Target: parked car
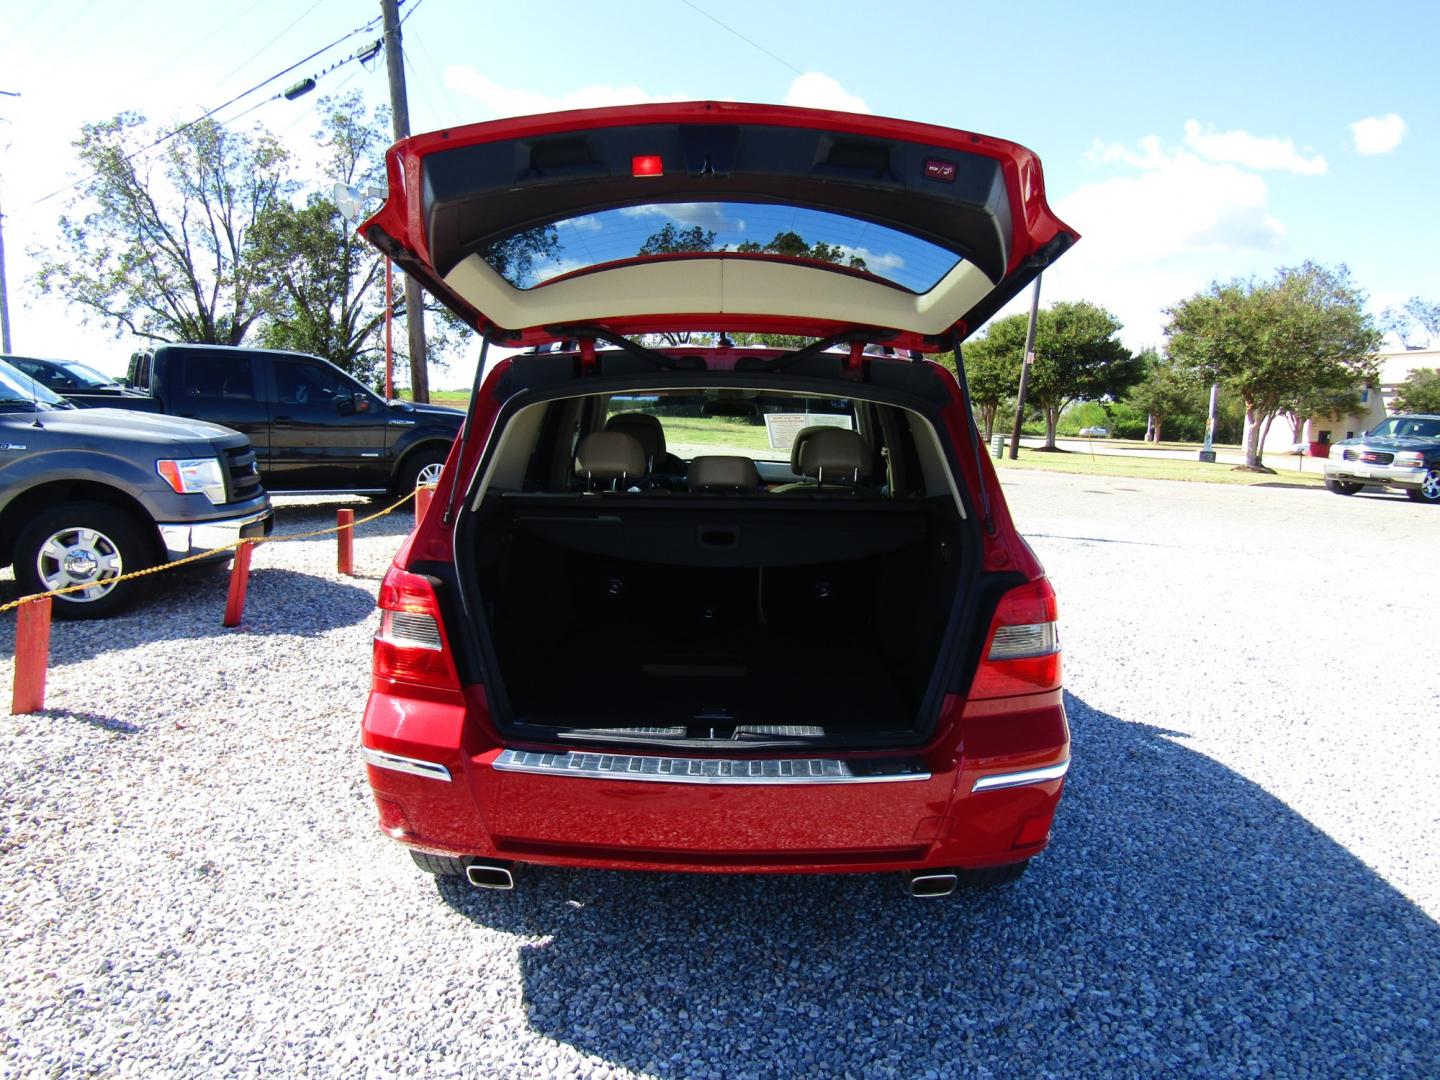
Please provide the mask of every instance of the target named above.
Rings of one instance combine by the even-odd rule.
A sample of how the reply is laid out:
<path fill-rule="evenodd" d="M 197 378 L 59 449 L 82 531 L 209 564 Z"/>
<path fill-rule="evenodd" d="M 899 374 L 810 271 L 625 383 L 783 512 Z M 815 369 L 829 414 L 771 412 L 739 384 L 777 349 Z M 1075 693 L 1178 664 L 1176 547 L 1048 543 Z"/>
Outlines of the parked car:
<path fill-rule="evenodd" d="M 53 614 L 62 618 L 109 616 L 134 600 L 142 590 L 140 583 L 116 581 L 122 574 L 209 551 L 243 538 L 266 536 L 274 523 L 269 498 L 260 482 L 252 449 L 243 435 L 211 424 L 105 409 L 78 409 L 4 362 L 0 362 L 0 565 L 12 565 L 21 595 L 74 586 L 86 587 L 54 599 Z"/>
<path fill-rule="evenodd" d="M 1046 845 L 1069 761 L 1054 591 L 1012 523 L 961 383 L 925 355 L 952 350 L 1077 239 L 1047 208 L 1039 159 L 1014 143 L 924 124 L 802 109 L 711 102 L 638 106 L 497 121 L 404 140 L 389 152 L 390 200 L 360 231 L 485 336 L 533 351 L 498 363 L 483 381 L 427 514 L 381 584 L 372 685 L 360 736 L 382 830 L 410 848 L 420 867 L 486 887 L 511 887 L 515 863 L 708 872 L 900 872 L 916 896 L 1015 879 Z M 653 233 L 694 220 L 713 224 L 714 250 L 654 254 Z M 801 348 L 733 345 L 726 332 L 803 336 Z"/>
<path fill-rule="evenodd" d="M 1412 500 L 1440 505 L 1440 415 L 1422 414 L 1404 414 L 1389 417 L 1361 436 L 1332 444 L 1325 465 L 1325 485 L 1332 493 L 1352 496 L 1368 484 L 1402 489 Z"/>
<path fill-rule="evenodd" d="M 210 421 L 245 433 L 254 447 L 264 484 L 271 492 L 293 494 L 333 493 L 382 494 L 413 490 L 417 482 L 433 483 L 463 419 L 463 412 L 447 407 L 385 400 L 326 360 L 304 354 L 238 347 L 164 344 L 131 357 L 126 382 L 135 393 L 113 403 L 118 407 Z"/>
<path fill-rule="evenodd" d="M 116 399 L 135 395 L 118 380 L 85 364 L 75 361 L 16 356 L 0 354 L 0 359 L 80 407 L 96 407 L 113 406 Z"/>
<path fill-rule="evenodd" d="M 1097 426 L 1083 428 L 1079 430 L 1078 436 L 1088 438 L 1103 438 L 1108 437 L 1110 433 L 1108 428 Z"/>

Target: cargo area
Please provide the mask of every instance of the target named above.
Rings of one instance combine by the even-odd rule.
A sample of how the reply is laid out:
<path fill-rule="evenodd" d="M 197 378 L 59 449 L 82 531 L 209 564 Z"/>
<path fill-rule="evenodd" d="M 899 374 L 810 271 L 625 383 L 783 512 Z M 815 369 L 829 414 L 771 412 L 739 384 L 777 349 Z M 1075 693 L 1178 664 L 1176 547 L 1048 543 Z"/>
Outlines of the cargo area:
<path fill-rule="evenodd" d="M 829 738 L 913 732 L 963 570 L 952 504 L 765 499 L 609 498 L 563 499 L 519 496 L 494 499 L 478 529 L 477 574 L 483 617 L 512 723 L 604 735 L 683 739 Z"/>

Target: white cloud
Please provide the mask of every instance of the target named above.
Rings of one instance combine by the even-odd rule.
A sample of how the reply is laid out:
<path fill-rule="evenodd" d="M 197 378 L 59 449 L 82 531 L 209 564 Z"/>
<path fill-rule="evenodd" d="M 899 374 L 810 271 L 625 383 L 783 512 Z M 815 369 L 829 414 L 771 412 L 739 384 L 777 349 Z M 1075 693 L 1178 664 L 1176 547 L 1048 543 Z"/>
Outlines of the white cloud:
<path fill-rule="evenodd" d="M 892 277 L 906 266 L 903 257 L 893 252 L 879 253 L 871 252 L 868 248 L 837 245 L 846 258 L 857 257 L 865 261 L 867 272 L 880 277 Z"/>
<path fill-rule="evenodd" d="M 864 100 L 847 92 L 834 78 L 819 72 L 807 72 L 793 80 L 784 100 L 785 105 L 806 107 L 867 114 L 872 111 Z"/>
<path fill-rule="evenodd" d="M 1263 272 L 1283 259 L 1287 238 L 1286 225 L 1273 210 L 1271 189 L 1258 169 L 1277 159 L 1247 154 L 1248 167 L 1238 162 L 1213 159 L 1189 143 L 1189 126 L 1185 144 L 1174 145 L 1153 134 L 1126 145 L 1096 141 L 1085 160 L 1105 176 L 1061 196 L 1050 193 L 1055 212 L 1082 235 L 1079 244 L 1046 273 L 1041 301 L 1088 299 L 1106 306 L 1123 323 L 1122 337 L 1131 349 L 1163 344 L 1164 308 L 1205 287 L 1208 281 Z M 1200 146 L 1222 158 L 1225 151 L 1197 130 Z M 1008 306 L 1004 314 L 1028 309 L 1028 292 Z M 1245 144 L 1237 140 L 1229 147 L 1237 158 Z"/>
<path fill-rule="evenodd" d="M 604 226 L 602 221 L 595 215 L 585 215 L 580 217 L 569 219 L 561 224 L 580 232 L 600 232 Z"/>
<path fill-rule="evenodd" d="M 1269 210 L 1269 189 L 1263 178 L 1232 164 L 1211 162 L 1185 150 L 1167 151 L 1155 136 L 1140 140 L 1138 152 L 1118 145 L 1096 143 L 1088 157 L 1093 161 L 1128 164 L 1134 172 L 1080 187 L 1055 203 L 1057 213 L 1084 236 L 1083 244 L 1093 253 L 1102 251 L 1110 262 L 1126 265 L 1194 252 L 1276 250 L 1282 246 L 1286 228 Z"/>
<path fill-rule="evenodd" d="M 1208 125 L 1203 128 L 1196 120 L 1188 120 L 1185 124 L 1184 144 L 1210 162 L 1236 164 L 1249 169 L 1286 171 L 1304 175 L 1316 175 L 1328 172 L 1328 164 L 1323 156 L 1316 154 L 1308 156 L 1297 150 L 1293 138 L 1261 137 L 1242 130 L 1221 132 Z"/>
<path fill-rule="evenodd" d="M 668 203 L 664 204 L 649 204 L 620 208 L 619 215 L 626 217 L 663 217 L 685 226 L 697 226 L 718 231 L 744 230 L 745 224 L 743 220 L 732 219 L 726 215 L 726 205 L 717 203 Z"/>
<path fill-rule="evenodd" d="M 445 86 L 477 100 L 490 117 L 519 116 L 567 110 L 623 105 L 688 100 L 688 94 L 654 95 L 636 86 L 587 86 L 558 96 L 536 91 L 501 86 L 474 68 L 466 65 L 457 65 L 447 68 L 445 75 Z"/>
<path fill-rule="evenodd" d="M 1364 118 L 1349 125 L 1355 151 L 1363 155 L 1377 155 L 1389 153 L 1397 148 L 1408 130 L 1405 121 L 1397 114 L 1391 113 L 1384 116 Z"/>

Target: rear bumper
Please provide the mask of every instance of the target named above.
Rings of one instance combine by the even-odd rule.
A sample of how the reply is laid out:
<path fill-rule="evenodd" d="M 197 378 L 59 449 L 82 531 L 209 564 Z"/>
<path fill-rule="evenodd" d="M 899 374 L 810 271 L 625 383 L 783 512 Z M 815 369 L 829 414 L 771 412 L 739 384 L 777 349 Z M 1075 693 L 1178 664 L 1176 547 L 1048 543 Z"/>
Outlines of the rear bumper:
<path fill-rule="evenodd" d="M 1023 709 L 967 711 L 952 699 L 938 729 L 945 734 L 911 758 L 860 757 L 686 757 L 654 753 L 606 754 L 550 748 L 465 747 L 465 735 L 489 724 L 474 722 L 485 703 L 478 688 L 462 702 L 419 701 L 373 691 L 362 727 L 362 752 L 384 832 L 406 845 L 441 854 L 593 868 L 710 872 L 830 872 L 990 866 L 1022 861 L 1044 849 L 1069 763 L 1068 730 L 1058 692 L 1012 702 Z M 978 752 L 961 753 L 967 742 Z"/>

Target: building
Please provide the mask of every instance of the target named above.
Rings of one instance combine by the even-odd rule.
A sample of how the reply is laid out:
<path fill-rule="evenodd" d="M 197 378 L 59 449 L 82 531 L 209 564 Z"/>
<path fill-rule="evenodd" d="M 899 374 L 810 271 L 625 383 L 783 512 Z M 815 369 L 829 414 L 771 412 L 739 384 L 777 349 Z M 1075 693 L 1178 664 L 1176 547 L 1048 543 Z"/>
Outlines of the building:
<path fill-rule="evenodd" d="M 1368 386 L 1361 389 L 1361 406 L 1359 411 L 1340 418 L 1310 417 L 1303 425 L 1300 442 L 1308 445 L 1306 452 L 1318 456 L 1326 456 L 1322 447 L 1365 432 L 1390 415 L 1398 388 L 1412 370 L 1440 367 L 1440 347 L 1377 353 L 1379 368 L 1378 386 Z M 1294 428 L 1288 416 L 1279 416 L 1272 425 L 1264 446 L 1264 453 L 1288 453 L 1295 449 Z"/>

